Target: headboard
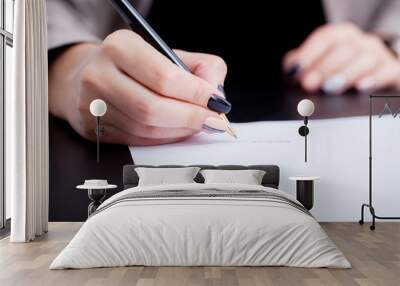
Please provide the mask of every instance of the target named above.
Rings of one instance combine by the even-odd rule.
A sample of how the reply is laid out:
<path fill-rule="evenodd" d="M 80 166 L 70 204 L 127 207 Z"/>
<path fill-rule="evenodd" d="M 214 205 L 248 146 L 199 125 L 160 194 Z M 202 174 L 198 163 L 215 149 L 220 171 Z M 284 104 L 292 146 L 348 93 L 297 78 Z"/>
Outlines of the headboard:
<path fill-rule="evenodd" d="M 251 165 L 247 166 L 237 165 L 222 165 L 218 166 L 208 165 L 189 165 L 199 167 L 202 169 L 210 169 L 233 170 L 239 170 L 254 169 L 267 171 L 263 178 L 262 183 L 263 186 L 270 187 L 278 189 L 279 185 L 279 180 L 280 176 L 279 171 L 279 167 L 275 165 Z M 123 179 L 124 189 L 135 187 L 138 185 L 139 178 L 134 168 L 140 167 L 157 168 L 169 168 L 186 167 L 182 165 L 162 165 L 158 166 L 144 165 L 125 165 L 123 168 Z M 200 173 L 196 176 L 195 181 L 199 183 L 203 183 L 204 179 Z"/>

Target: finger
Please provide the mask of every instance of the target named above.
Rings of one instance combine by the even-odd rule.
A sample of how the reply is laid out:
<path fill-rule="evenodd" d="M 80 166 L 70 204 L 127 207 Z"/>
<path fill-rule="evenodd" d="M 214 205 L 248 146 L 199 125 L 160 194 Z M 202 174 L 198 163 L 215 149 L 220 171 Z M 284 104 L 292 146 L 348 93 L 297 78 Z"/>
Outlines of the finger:
<path fill-rule="evenodd" d="M 379 66 L 379 60 L 372 55 L 368 53 L 364 53 L 356 58 L 348 64 L 349 65 L 337 74 L 343 74 L 345 80 L 342 87 L 337 87 L 338 91 L 343 91 L 349 88 L 356 86 L 359 81 L 364 78 L 371 76 Z M 365 83 L 359 87 L 366 89 L 372 86 L 366 86 L 373 83 L 363 82 Z"/>
<path fill-rule="evenodd" d="M 322 33 L 313 33 L 300 47 L 296 49 L 289 52 L 285 58 L 284 63 L 285 69 L 288 70 L 294 66 L 298 66 L 299 69 L 304 70 L 309 68 L 317 61 L 325 55 L 328 51 L 334 44 L 334 40 L 326 35 Z"/>
<path fill-rule="evenodd" d="M 231 108 L 230 103 L 223 98 L 221 93 L 217 88 L 206 81 L 178 67 L 138 36 L 132 32 L 128 31 L 121 31 L 118 33 L 113 33 L 103 42 L 104 50 L 114 61 L 119 68 L 131 77 L 155 92 L 164 96 L 195 104 L 203 107 L 207 107 L 221 113 L 228 113 Z M 124 45 L 119 44 L 123 39 Z"/>
<path fill-rule="evenodd" d="M 106 131 L 102 138 L 102 142 L 107 143 L 120 144 L 134 146 L 144 146 L 157 145 L 173 143 L 185 140 L 191 137 L 190 136 L 186 137 L 168 138 L 159 139 L 153 138 L 146 138 L 138 136 L 126 134 L 125 132 L 116 127 L 111 125 L 108 125 L 104 127 Z"/>
<path fill-rule="evenodd" d="M 345 67 L 355 54 L 355 49 L 346 45 L 336 45 L 331 48 L 325 55 L 325 56 L 318 61 L 313 64 L 306 72 L 301 75 L 300 81 L 304 89 L 308 91 L 316 91 L 322 86 L 324 81 L 328 79 L 332 76 L 337 73 Z"/>
<path fill-rule="evenodd" d="M 328 78 L 333 75 L 344 69 L 352 60 L 356 55 L 358 49 L 350 45 L 346 44 L 347 45 L 340 45 L 334 46 L 326 53 L 324 57 L 317 62 L 310 68 L 312 71 L 316 71 L 320 73 L 324 79 Z"/>
<path fill-rule="evenodd" d="M 162 139 L 184 137 L 190 136 L 198 132 L 199 130 L 192 129 L 188 128 L 162 128 L 155 126 L 144 125 L 128 117 L 115 108 L 111 103 L 106 101 L 107 107 L 107 111 L 105 115 L 101 118 L 101 123 L 107 125 L 112 125 L 117 127 L 121 130 L 127 133 L 127 135 L 131 135 L 145 138 Z M 83 111 L 82 115 L 82 119 L 85 123 L 85 128 L 87 128 L 89 133 L 95 130 L 96 119 L 89 113 L 89 107 L 87 107 L 87 112 Z"/>
<path fill-rule="evenodd" d="M 312 71 L 302 74 L 300 77 L 300 83 L 304 90 L 308 92 L 315 92 L 319 90 L 322 84 L 323 80 L 322 74 L 317 71 Z"/>
<path fill-rule="evenodd" d="M 298 49 L 293 49 L 286 53 L 286 54 L 283 59 L 282 64 L 283 64 L 283 68 L 288 77 L 291 78 L 295 77 L 299 73 L 300 69 L 300 65 L 298 62 Z"/>
<path fill-rule="evenodd" d="M 395 88 L 400 89 L 400 64 L 396 61 L 392 61 L 382 65 L 371 74 L 369 74 L 361 78 L 357 81 L 356 86 L 359 90 L 364 91 L 377 89 L 390 88 Z"/>
<path fill-rule="evenodd" d="M 288 54 L 284 61 L 286 69 L 287 70 L 296 65 L 300 65 L 301 70 L 308 69 L 318 61 L 336 44 L 343 41 L 360 36 L 361 34 L 355 26 L 351 24 L 344 23 L 342 24 L 329 24 L 316 29 L 305 41 L 299 48 Z"/>
<path fill-rule="evenodd" d="M 331 73 L 325 73 L 323 76 L 321 87 L 324 92 L 332 94 L 338 94 L 343 92 L 354 85 L 359 79 L 373 72 L 375 68 L 379 65 L 379 60 L 373 54 L 367 53 L 358 54 L 358 55 L 348 63 L 340 66 L 336 69 L 331 70 Z"/>
<path fill-rule="evenodd" d="M 129 118 L 144 125 L 171 128 L 186 128 L 200 130 L 203 124 L 208 117 L 216 117 L 217 113 L 197 105 L 158 95 L 146 87 L 137 82 L 128 76 L 116 70 L 108 69 L 113 76 L 112 77 L 105 73 L 103 80 L 109 82 L 101 87 L 104 98 Z"/>
<path fill-rule="evenodd" d="M 125 132 L 129 135 L 145 138 L 159 139 L 178 138 L 190 136 L 198 132 L 199 130 L 188 128 L 166 128 L 155 126 L 145 125 L 133 120 L 122 113 L 109 103 L 107 103 L 107 112 L 102 120 L 106 124 L 112 125 L 118 127 L 121 131 Z"/>
<path fill-rule="evenodd" d="M 316 68 L 319 69 L 322 74 L 324 82 L 322 85 L 322 89 L 327 93 L 340 93 L 354 86 L 361 78 L 366 77 L 374 72 L 377 67 L 388 60 L 390 55 L 380 39 L 373 35 L 365 35 L 361 37 L 356 37 L 356 41 L 353 39 L 342 44 L 337 47 L 326 56 Z M 369 80 L 370 81 L 363 81 L 358 87 L 361 89 L 370 89 L 373 82 Z M 349 49 L 346 51 L 346 46 Z M 332 55 L 336 52 L 336 55 Z"/>
<path fill-rule="evenodd" d="M 191 53 L 184 51 L 179 50 L 175 50 L 176 53 L 195 75 L 205 80 L 214 86 L 222 85 L 223 87 L 227 71 L 227 66 L 224 60 L 220 57 L 213 55 L 201 53 Z"/>

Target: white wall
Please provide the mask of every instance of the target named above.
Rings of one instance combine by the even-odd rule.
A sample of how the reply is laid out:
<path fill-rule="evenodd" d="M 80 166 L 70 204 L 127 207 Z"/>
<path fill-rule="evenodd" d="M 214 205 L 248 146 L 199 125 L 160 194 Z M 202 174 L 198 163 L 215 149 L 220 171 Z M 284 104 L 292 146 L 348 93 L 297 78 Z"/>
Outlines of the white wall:
<path fill-rule="evenodd" d="M 288 177 L 294 175 L 305 175 L 320 176 L 321 180 L 315 184 L 315 203 L 312 212 L 319 221 L 358 221 L 360 216 L 360 207 L 362 202 L 366 202 L 368 198 L 368 117 L 321 120 L 311 120 L 309 125 L 311 132 L 309 138 L 309 162 L 304 164 L 304 139 L 298 135 L 297 130 L 301 123 L 300 121 L 269 122 L 242 124 L 234 124 L 234 128 L 239 132 L 239 140 L 235 142 L 224 135 L 201 135 L 187 142 L 156 147 L 136 147 L 131 149 L 136 164 L 278 164 L 281 169 L 281 181 L 280 188 L 294 194 L 295 188 L 295 182 L 289 181 Z M 374 198 L 377 214 L 382 216 L 395 215 L 400 215 L 400 169 L 397 163 L 400 162 L 400 118 L 385 117 L 374 121 L 374 152 Z"/>

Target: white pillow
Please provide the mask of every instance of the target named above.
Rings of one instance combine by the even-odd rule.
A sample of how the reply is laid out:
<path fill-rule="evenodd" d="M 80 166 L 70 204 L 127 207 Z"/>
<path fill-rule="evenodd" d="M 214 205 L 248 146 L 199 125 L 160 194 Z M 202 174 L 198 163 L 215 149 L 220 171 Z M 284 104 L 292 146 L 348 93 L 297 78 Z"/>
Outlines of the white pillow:
<path fill-rule="evenodd" d="M 152 185 L 178 184 L 191 183 L 195 183 L 194 179 L 197 175 L 200 169 L 199 167 L 192 167 L 170 168 L 153 168 L 139 167 L 134 169 L 139 177 L 139 186 Z"/>
<path fill-rule="evenodd" d="M 204 178 L 206 184 L 211 183 L 227 183 L 240 184 L 257 185 L 261 185 L 264 176 L 266 172 L 261 170 L 216 170 L 211 169 L 207 170 L 203 170 L 200 172 Z"/>

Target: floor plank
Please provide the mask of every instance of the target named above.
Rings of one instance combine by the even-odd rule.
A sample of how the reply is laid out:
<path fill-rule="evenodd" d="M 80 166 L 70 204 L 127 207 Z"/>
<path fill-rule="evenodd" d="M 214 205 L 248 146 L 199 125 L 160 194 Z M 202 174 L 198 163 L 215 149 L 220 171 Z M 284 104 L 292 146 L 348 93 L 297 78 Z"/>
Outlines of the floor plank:
<path fill-rule="evenodd" d="M 49 265 L 58 253 L 63 249 L 80 227 L 82 223 L 50 223 L 49 233 L 29 244 L 10 244 L 7 238 L 0 240 L 0 286 L 19 286 L 54 285 L 63 286 L 82 285 L 86 286 L 97 285 L 176 286 L 184 285 L 205 286 L 227 285 L 232 286 L 302 285 L 307 286 L 333 285 L 360 286 L 400 286 L 400 223 L 394 222 L 382 222 L 377 225 L 377 229 L 373 232 L 369 230 L 367 225 L 361 226 L 356 223 L 325 223 L 321 224 L 331 238 L 345 254 L 352 264 L 353 269 L 314 269 L 279 267 L 129 267 L 75 270 L 64 270 L 52 271 L 48 270 Z"/>

